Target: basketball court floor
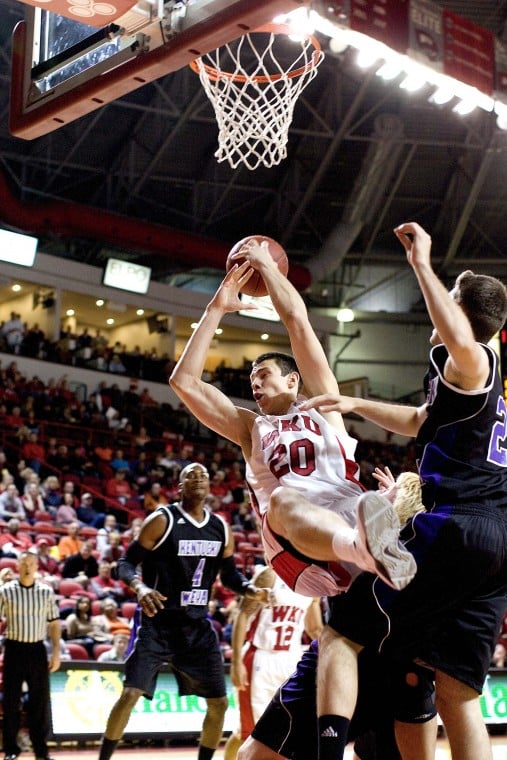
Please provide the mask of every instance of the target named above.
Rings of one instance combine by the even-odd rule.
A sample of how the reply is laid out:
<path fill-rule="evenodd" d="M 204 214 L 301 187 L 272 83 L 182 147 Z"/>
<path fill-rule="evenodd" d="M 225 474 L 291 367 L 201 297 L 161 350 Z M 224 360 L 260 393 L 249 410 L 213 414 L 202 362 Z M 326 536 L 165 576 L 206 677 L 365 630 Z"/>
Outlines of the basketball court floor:
<path fill-rule="evenodd" d="M 114 755 L 114 759 L 121 760 L 166 760 L 173 760 L 195 760 L 197 753 L 195 747 L 186 747 L 182 748 L 174 747 L 167 748 L 159 747 L 149 747 L 143 746 L 118 749 Z M 51 748 L 51 756 L 58 760 L 73 760 L 77 757 L 87 760 L 96 760 L 98 753 L 98 747 L 87 746 L 85 749 L 67 746 Z M 494 760 L 507 760 L 507 736 L 492 737 Z M 450 753 L 446 740 L 440 739 L 435 760 L 450 760 Z M 214 760 L 223 760 L 223 749 L 221 746 L 215 754 Z M 352 760 L 353 754 L 351 749 L 347 749 L 345 760 Z"/>

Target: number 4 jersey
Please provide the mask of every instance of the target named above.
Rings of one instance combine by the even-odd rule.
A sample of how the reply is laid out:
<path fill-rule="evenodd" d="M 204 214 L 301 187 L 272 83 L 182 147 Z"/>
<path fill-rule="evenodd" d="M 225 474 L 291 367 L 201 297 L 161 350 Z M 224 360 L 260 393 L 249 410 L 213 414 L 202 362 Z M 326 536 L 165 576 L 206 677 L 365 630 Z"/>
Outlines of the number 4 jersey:
<path fill-rule="evenodd" d="M 224 519 L 205 510 L 205 516 L 202 522 L 197 522 L 177 504 L 168 506 L 163 505 L 158 508 L 167 518 L 167 527 L 162 537 L 152 551 L 148 553 L 143 561 L 143 580 L 149 586 L 156 589 L 166 597 L 165 608 L 170 610 L 181 609 L 191 617 L 206 617 L 211 587 L 219 572 L 223 554 L 227 541 L 227 528 Z"/>

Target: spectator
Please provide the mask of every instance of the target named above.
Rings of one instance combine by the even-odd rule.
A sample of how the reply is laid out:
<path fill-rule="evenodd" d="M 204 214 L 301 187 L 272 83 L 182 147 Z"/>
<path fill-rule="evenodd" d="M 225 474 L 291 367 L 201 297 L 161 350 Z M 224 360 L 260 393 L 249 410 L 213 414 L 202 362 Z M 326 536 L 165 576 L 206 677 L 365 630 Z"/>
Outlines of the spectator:
<path fill-rule="evenodd" d="M 21 521 L 25 520 L 26 515 L 22 501 L 18 494 L 18 489 L 14 483 L 10 483 L 6 488 L 4 492 L 0 494 L 0 519 L 7 520 L 11 518 L 16 518 Z"/>
<path fill-rule="evenodd" d="M 119 608 L 118 603 L 112 598 L 106 597 L 101 603 L 101 614 L 93 617 L 92 620 L 97 630 L 103 634 L 107 640 L 112 642 L 114 635 L 119 632 L 125 632 L 129 633 L 128 621 L 124 618 L 119 616 L 118 612 Z"/>
<path fill-rule="evenodd" d="M 48 538 L 44 536 L 40 536 L 36 539 L 35 544 L 37 551 L 38 561 L 37 574 L 40 579 L 52 587 L 56 592 L 61 578 L 62 577 L 59 564 L 50 554 L 50 546 Z"/>
<path fill-rule="evenodd" d="M 122 535 L 122 542 L 126 541 L 129 543 L 137 539 L 141 530 L 143 519 L 140 517 L 134 517 L 131 523 L 130 527 L 125 530 Z"/>
<path fill-rule="evenodd" d="M 126 478 L 126 472 L 122 470 L 117 470 L 114 475 L 114 477 L 107 480 L 105 488 L 105 494 L 109 497 L 118 500 L 124 505 L 128 499 L 132 497 L 132 490 Z"/>
<path fill-rule="evenodd" d="M 108 543 L 100 554 L 100 560 L 104 560 L 110 563 L 113 568 L 123 553 L 122 536 L 119 531 L 111 531 L 108 536 Z"/>
<path fill-rule="evenodd" d="M 114 580 L 111 576 L 111 566 L 108 561 L 102 560 L 98 566 L 98 574 L 90 579 L 89 589 L 99 599 L 111 598 L 121 602 L 127 600 L 127 589 L 121 580 Z"/>
<path fill-rule="evenodd" d="M 60 661 L 70 661 L 72 658 L 71 654 L 64 640 L 60 638 L 59 645 Z M 53 649 L 51 638 L 48 635 L 44 641 L 44 644 L 48 658 L 49 659 L 51 658 Z M 44 760 L 48 760 L 46 757 Z"/>
<path fill-rule="evenodd" d="M 121 359 L 119 354 L 114 353 L 111 358 L 108 365 L 108 370 L 110 373 L 121 374 L 126 374 L 126 368 Z"/>
<path fill-rule="evenodd" d="M 92 546 L 88 541 L 84 541 L 77 552 L 68 556 L 63 563 L 62 572 L 62 577 L 70 579 L 80 583 L 85 588 L 87 588 L 91 579 L 97 576 L 98 572 L 98 563 L 92 552 Z"/>
<path fill-rule="evenodd" d="M 27 483 L 25 492 L 21 498 L 21 499 L 25 513 L 25 519 L 33 524 L 37 518 L 36 513 L 44 513 L 49 514 L 45 506 L 40 487 L 38 483 L 33 481 Z"/>
<path fill-rule="evenodd" d="M 7 524 L 7 531 L 0 535 L 0 544 L 1 556 L 15 558 L 19 558 L 23 552 L 28 551 L 33 545 L 31 538 L 27 533 L 19 532 L 20 522 L 18 518 L 11 518 Z"/>
<path fill-rule="evenodd" d="M 143 501 L 143 506 L 146 513 L 148 514 L 152 512 L 161 504 L 167 504 L 167 499 L 162 492 L 162 485 L 158 482 L 154 482 L 151 486 L 149 490 L 145 493 Z"/>
<path fill-rule="evenodd" d="M 38 436 L 36 432 L 31 432 L 28 437 L 28 440 L 23 444 L 22 451 L 22 455 L 26 462 L 27 466 L 33 469 L 38 475 L 45 458 L 45 449 L 38 441 Z"/>
<path fill-rule="evenodd" d="M 67 527 L 67 535 L 61 538 L 58 544 L 58 552 L 60 560 L 62 561 L 66 560 L 69 556 L 79 553 L 83 544 L 82 540 L 78 538 L 78 535 L 80 527 L 79 522 L 73 521 Z"/>
<path fill-rule="evenodd" d="M 71 480 L 67 480 L 63 483 L 62 496 L 66 494 L 70 494 L 72 498 L 72 506 L 76 509 L 79 504 L 79 500 L 76 495 L 75 490 L 75 483 Z"/>
<path fill-rule="evenodd" d="M 104 524 L 102 528 L 98 530 L 96 538 L 96 548 L 100 556 L 109 544 L 109 536 L 111 532 L 118 530 L 118 524 L 115 516 L 111 514 L 106 514 L 104 520 Z"/>
<path fill-rule="evenodd" d="M 19 406 L 16 405 L 12 407 L 11 411 L 6 414 L 4 418 L 4 427 L 17 430 L 24 425 L 24 420 L 21 414 L 21 410 Z"/>
<path fill-rule="evenodd" d="M 0 586 L 16 578 L 16 574 L 12 567 L 5 567 L 0 570 Z"/>
<path fill-rule="evenodd" d="M 78 519 L 76 510 L 74 507 L 74 495 L 67 491 L 63 493 L 63 499 L 62 504 L 58 507 L 55 518 L 56 523 L 62 526 L 66 526 L 74 522 L 79 522 Z"/>
<path fill-rule="evenodd" d="M 81 502 L 77 509 L 77 517 L 82 524 L 100 529 L 104 524 L 105 514 L 101 512 L 96 511 L 93 506 L 93 494 L 86 492 L 81 495 Z"/>
<path fill-rule="evenodd" d="M 43 494 L 44 502 L 47 508 L 52 514 L 56 514 L 56 510 L 62 502 L 63 498 L 59 479 L 55 476 L 52 475 L 47 477 L 43 484 L 42 490 Z"/>
<path fill-rule="evenodd" d="M 130 472 L 130 464 L 128 460 L 124 457 L 124 453 L 122 449 L 117 449 L 115 452 L 111 461 L 111 466 L 115 471 L 119 470 L 123 470 L 126 472 Z"/>
<path fill-rule="evenodd" d="M 21 345 L 23 341 L 25 333 L 25 327 L 20 318 L 20 315 L 12 311 L 10 315 L 10 319 L 3 324 L 1 331 L 1 335 L 5 338 L 7 350 L 13 353 L 19 354 Z"/>
<path fill-rule="evenodd" d="M 129 640 L 129 636 L 127 633 L 119 632 L 114 635 L 111 649 L 100 654 L 96 661 L 100 662 L 124 662 L 126 656 Z"/>
<path fill-rule="evenodd" d="M 80 644 L 86 648 L 90 656 L 93 656 L 93 648 L 96 643 L 101 643 L 108 640 L 108 635 L 98 630 L 93 621 L 92 612 L 92 603 L 90 597 L 82 594 L 76 601 L 74 610 L 65 618 L 65 628 L 68 641 L 72 641 Z"/>

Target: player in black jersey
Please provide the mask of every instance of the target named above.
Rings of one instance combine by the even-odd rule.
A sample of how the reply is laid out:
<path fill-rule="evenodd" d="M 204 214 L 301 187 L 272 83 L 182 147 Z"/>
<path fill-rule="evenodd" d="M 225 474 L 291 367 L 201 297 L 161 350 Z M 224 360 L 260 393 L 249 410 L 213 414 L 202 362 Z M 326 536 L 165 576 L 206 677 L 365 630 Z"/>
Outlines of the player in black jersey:
<path fill-rule="evenodd" d="M 434 327 L 425 405 L 416 408 L 332 395 L 317 397 L 300 406 L 356 413 L 391 431 L 416 437 L 426 512 L 417 514 L 400 535 L 416 558 L 418 570 L 410 585 L 398 593 L 367 573 L 357 579 L 348 593 L 336 599 L 327 633 L 340 643 L 332 649 L 338 657 L 343 676 L 341 688 L 327 692 L 325 683 L 319 683 L 321 725 L 328 725 L 321 744 L 329 744 L 318 756 L 322 759 L 343 757 L 346 729 L 354 707 L 357 653 L 361 647 L 371 647 L 393 656 L 407 656 L 419 659 L 435 670 L 437 707 L 447 731 L 454 760 L 492 760 L 491 747 L 480 707 L 479 696 L 489 667 L 497 635 L 507 604 L 507 412 L 494 351 L 486 344 L 504 324 L 507 316 L 507 290 L 499 280 L 467 271 L 460 274 L 450 295 L 437 277 L 430 264 L 431 238 L 418 224 L 406 222 L 395 230 L 416 276 Z M 383 497 L 373 493 L 370 498 L 381 508 Z M 326 646 L 321 646 L 320 657 L 325 656 Z"/>
<path fill-rule="evenodd" d="M 144 521 L 138 540 L 132 542 L 118 563 L 119 575 L 136 593 L 142 613 L 133 648 L 126 661 L 124 685 L 121 695 L 111 710 L 100 749 L 99 760 L 109 760 L 122 736 L 133 708 L 140 696 L 153 697 L 158 672 L 163 665 L 169 664 L 175 675 L 181 695 L 196 695 L 206 698 L 207 707 L 198 753 L 198 760 L 210 760 L 222 736 L 223 719 L 228 705 L 222 658 L 216 635 L 207 616 L 211 587 L 219 573 L 223 584 L 237 593 L 247 593 L 265 602 L 268 592 L 254 588 L 238 571 L 233 560 L 234 546 L 231 531 L 223 519 L 207 510 L 204 505 L 209 489 L 209 474 L 202 465 L 194 463 L 183 468 L 180 474 L 180 502 L 169 506 L 161 506 Z M 142 564 L 142 579 L 137 572 Z"/>

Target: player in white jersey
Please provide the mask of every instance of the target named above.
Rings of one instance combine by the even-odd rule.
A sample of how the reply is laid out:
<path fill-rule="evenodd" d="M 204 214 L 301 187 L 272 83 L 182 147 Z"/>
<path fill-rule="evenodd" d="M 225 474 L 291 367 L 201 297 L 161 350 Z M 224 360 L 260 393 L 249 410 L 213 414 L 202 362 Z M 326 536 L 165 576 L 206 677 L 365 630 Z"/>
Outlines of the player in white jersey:
<path fill-rule="evenodd" d="M 231 680 L 237 690 L 240 716 L 240 726 L 229 738 L 225 747 L 224 760 L 235 760 L 239 746 L 248 737 L 278 688 L 293 672 L 305 648 L 302 642 L 304 631 L 312 639 L 320 633 L 323 624 L 319 598 L 312 598 L 294 593 L 269 567 L 257 566 L 251 581 L 257 587 L 270 589 L 268 604 L 252 602 L 247 598 L 243 598 L 239 612 L 233 627 L 232 641 Z"/>
<path fill-rule="evenodd" d="M 285 416 L 296 401 L 301 383 L 309 396 L 338 391 L 338 385 L 321 344 L 311 325 L 302 297 L 279 271 L 264 243 L 243 247 L 237 255 L 245 258 L 244 263 L 231 269 L 222 282 L 187 344 L 170 378 L 171 386 L 193 414 L 205 425 L 240 446 L 247 464 L 253 473 L 253 464 L 259 463 L 254 472 L 256 479 L 264 483 L 261 501 L 265 502 L 270 487 L 272 491 L 263 525 L 269 558 L 273 562 L 273 549 L 269 544 L 271 532 L 296 563 L 282 577 L 293 589 L 306 566 L 312 565 L 311 573 L 317 584 L 305 583 L 305 592 L 312 596 L 339 592 L 345 586 L 342 580 L 329 589 L 333 574 L 326 565 L 330 562 L 351 562 L 362 569 L 379 574 L 389 584 L 397 588 L 405 586 L 415 574 L 415 563 L 411 554 L 404 549 L 398 539 L 399 520 L 391 507 L 377 511 L 376 503 L 361 495 L 361 487 L 357 483 L 359 525 L 357 529 L 339 515 L 342 483 L 348 472 L 342 467 L 335 473 L 329 465 L 328 491 L 337 486 L 333 509 L 324 509 L 313 501 L 317 490 L 306 491 L 305 484 L 310 473 L 305 459 L 312 456 L 311 446 L 306 453 L 297 441 L 276 442 L 277 430 L 272 431 L 275 444 L 271 461 L 263 460 L 266 471 L 262 473 L 262 442 L 256 439 L 256 420 L 261 416 L 249 409 L 237 406 L 218 388 L 201 380 L 211 341 L 223 316 L 246 307 L 239 299 L 240 290 L 256 268 L 262 275 L 274 305 L 289 334 L 294 357 L 273 353 L 264 355 L 255 361 L 251 373 L 251 385 L 254 398 L 263 416 Z M 323 415 L 339 439 L 349 440 L 342 417 L 338 412 Z M 295 479 L 292 487 L 279 487 L 282 475 L 290 470 Z M 297 434 L 298 430 L 287 421 L 287 432 Z M 319 471 L 327 469 L 325 463 L 318 462 Z"/>
<path fill-rule="evenodd" d="M 354 459 L 356 441 L 345 432 L 340 433 L 315 409 L 302 413 L 295 402 L 284 415 L 257 416 L 252 429 L 252 455 L 246 466 L 246 482 L 253 493 L 252 502 L 261 520 L 265 552 L 268 561 L 293 590 L 301 594 L 331 596 L 347 588 L 360 571 L 357 565 L 348 561 L 315 563 L 294 554 L 270 528 L 267 516 L 271 494 L 278 485 L 295 488 L 313 504 L 339 513 L 350 527 L 355 527 L 357 520 L 357 501 L 363 489 L 358 480 L 359 468 Z"/>

